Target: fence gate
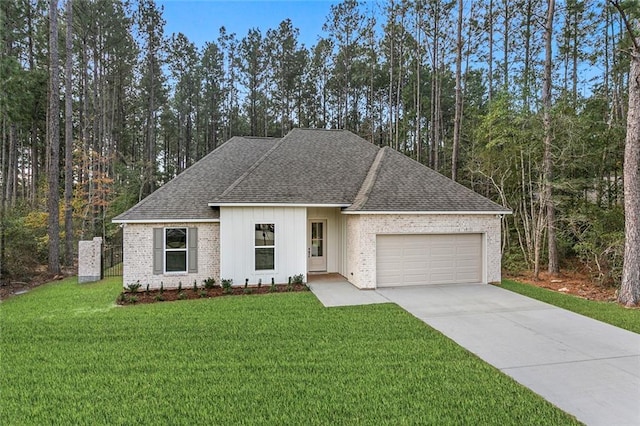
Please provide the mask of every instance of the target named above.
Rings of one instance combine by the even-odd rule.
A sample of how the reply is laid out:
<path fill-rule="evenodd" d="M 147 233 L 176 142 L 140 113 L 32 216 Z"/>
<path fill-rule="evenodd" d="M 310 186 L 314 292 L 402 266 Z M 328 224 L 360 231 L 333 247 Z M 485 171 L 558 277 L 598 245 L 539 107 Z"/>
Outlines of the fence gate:
<path fill-rule="evenodd" d="M 102 253 L 102 277 L 123 276 L 123 255 L 122 234 L 122 230 L 120 229 L 117 234 L 111 237 L 104 243 Z"/>

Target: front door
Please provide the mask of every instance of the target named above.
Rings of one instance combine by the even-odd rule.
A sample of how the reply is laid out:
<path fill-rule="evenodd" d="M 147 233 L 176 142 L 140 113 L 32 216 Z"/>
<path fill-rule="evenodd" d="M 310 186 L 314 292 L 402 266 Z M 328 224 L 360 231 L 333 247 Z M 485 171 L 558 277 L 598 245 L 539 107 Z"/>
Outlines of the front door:
<path fill-rule="evenodd" d="M 308 266 L 309 272 L 327 271 L 326 255 L 326 246 L 327 220 L 309 220 L 309 236 L 308 259 Z"/>

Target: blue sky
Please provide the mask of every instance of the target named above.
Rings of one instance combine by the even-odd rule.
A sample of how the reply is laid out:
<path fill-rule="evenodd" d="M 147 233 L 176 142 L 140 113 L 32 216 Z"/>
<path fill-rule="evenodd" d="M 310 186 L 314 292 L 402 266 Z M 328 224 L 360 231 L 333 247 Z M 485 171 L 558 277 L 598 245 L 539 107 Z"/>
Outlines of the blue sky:
<path fill-rule="evenodd" d="M 323 34 L 322 27 L 330 11 L 330 6 L 337 2 L 328 0 L 286 0 L 272 1 L 264 0 L 260 1 L 240 0 L 156 0 L 157 4 L 164 7 L 163 16 L 166 22 L 165 35 L 170 37 L 172 33 L 181 32 L 200 49 L 206 41 L 216 41 L 221 26 L 225 26 L 228 33 L 235 32 L 238 39 L 243 38 L 251 28 L 259 28 L 264 36 L 269 28 L 276 29 L 280 22 L 288 18 L 292 21 L 294 27 L 300 30 L 299 41 L 309 47 L 315 44 L 319 36 Z"/>

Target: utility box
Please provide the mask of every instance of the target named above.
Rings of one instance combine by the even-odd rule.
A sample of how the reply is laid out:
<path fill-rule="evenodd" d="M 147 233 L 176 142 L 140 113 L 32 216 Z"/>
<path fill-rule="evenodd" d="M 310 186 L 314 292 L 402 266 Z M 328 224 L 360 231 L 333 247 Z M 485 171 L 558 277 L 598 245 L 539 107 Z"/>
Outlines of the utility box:
<path fill-rule="evenodd" d="M 78 283 L 86 283 L 98 281 L 101 279 L 102 237 L 96 237 L 89 241 L 79 241 L 78 254 Z"/>

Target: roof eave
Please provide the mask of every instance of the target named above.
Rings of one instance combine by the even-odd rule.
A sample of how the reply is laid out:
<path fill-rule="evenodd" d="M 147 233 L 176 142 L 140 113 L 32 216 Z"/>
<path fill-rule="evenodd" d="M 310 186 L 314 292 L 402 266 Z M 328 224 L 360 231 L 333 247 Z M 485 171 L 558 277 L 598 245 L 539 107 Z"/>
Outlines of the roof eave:
<path fill-rule="evenodd" d="M 387 215 L 391 214 L 404 215 L 503 215 L 512 214 L 512 210 L 494 211 L 390 211 L 377 211 L 355 210 L 343 210 L 341 214 L 360 215 L 368 214 L 371 215 Z"/>
<path fill-rule="evenodd" d="M 113 219 L 111 223 L 124 224 L 142 224 L 165 223 L 215 223 L 220 222 L 220 219 L 211 218 L 203 219 L 196 219 L 192 218 L 188 219 L 165 219 L 159 218 L 157 219 Z"/>

